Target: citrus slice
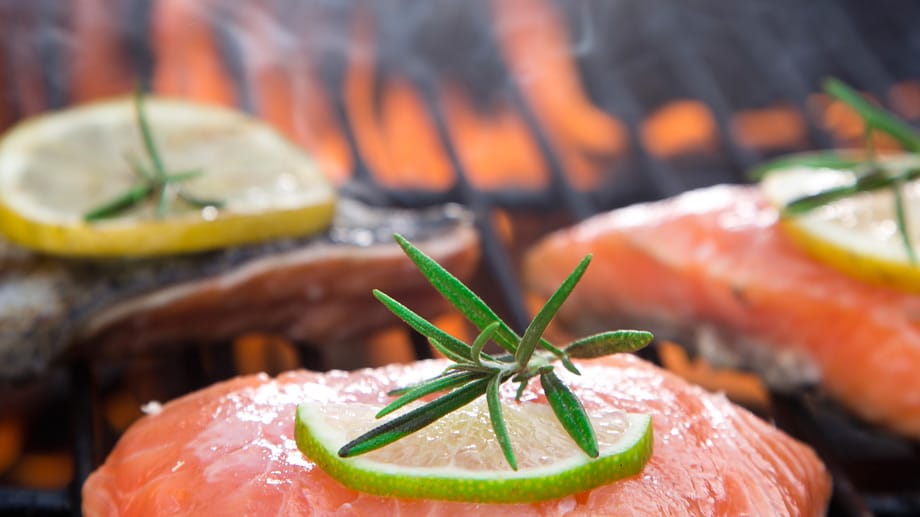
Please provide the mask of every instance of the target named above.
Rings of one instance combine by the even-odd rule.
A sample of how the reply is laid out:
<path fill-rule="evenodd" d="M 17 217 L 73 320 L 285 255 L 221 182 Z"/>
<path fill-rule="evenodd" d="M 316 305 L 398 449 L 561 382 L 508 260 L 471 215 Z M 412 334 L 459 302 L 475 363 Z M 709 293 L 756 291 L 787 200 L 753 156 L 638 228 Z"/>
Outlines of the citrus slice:
<path fill-rule="evenodd" d="M 189 198 L 221 201 L 219 206 L 200 207 L 171 198 L 166 215 L 157 218 L 155 200 L 146 200 L 113 218 L 86 223 L 84 215 L 136 186 L 140 179 L 130 161 L 150 164 L 135 115 L 134 99 L 128 97 L 84 105 L 31 118 L 15 126 L 0 141 L 0 232 L 21 245 L 52 254 L 79 256 L 141 256 L 193 252 L 315 232 L 327 226 L 333 217 L 335 190 L 305 153 L 267 125 L 234 110 L 177 100 L 146 98 L 143 108 L 165 168 L 171 173 L 200 170 L 200 175 L 177 186 Z M 176 197 L 175 189 L 166 193 Z"/>
<path fill-rule="evenodd" d="M 517 472 L 508 467 L 491 427 L 486 402 L 480 399 L 387 446 L 357 457 L 339 458 L 338 449 L 356 435 L 356 430 L 365 430 L 380 422 L 373 419 L 380 407 L 358 403 L 345 404 L 309 402 L 301 404 L 297 410 L 295 435 L 299 448 L 324 471 L 347 487 L 367 493 L 392 497 L 502 503 L 547 500 L 590 489 L 640 472 L 652 454 L 652 429 L 650 415 L 630 414 L 610 408 L 588 412 L 597 435 L 600 453 L 598 458 L 589 458 L 568 436 L 546 403 L 526 402 L 503 405 L 503 413 L 519 467 Z"/>
<path fill-rule="evenodd" d="M 894 193 L 890 187 L 857 194 L 831 202 L 803 214 L 783 216 L 780 224 L 790 237 L 813 257 L 851 276 L 870 282 L 902 290 L 920 292 L 920 266 L 911 263 L 896 222 Z M 851 185 L 856 181 L 856 175 L 853 171 L 828 168 L 792 167 L 770 172 L 761 182 L 761 189 L 772 204 L 780 209 L 796 199 L 832 188 Z M 920 199 L 920 184 L 914 180 L 903 185 L 908 232 L 916 254 L 920 257 L 920 212 L 912 208 L 913 200 Z M 920 158 L 902 155 L 885 159 L 886 166 L 894 173 L 920 165 Z"/>

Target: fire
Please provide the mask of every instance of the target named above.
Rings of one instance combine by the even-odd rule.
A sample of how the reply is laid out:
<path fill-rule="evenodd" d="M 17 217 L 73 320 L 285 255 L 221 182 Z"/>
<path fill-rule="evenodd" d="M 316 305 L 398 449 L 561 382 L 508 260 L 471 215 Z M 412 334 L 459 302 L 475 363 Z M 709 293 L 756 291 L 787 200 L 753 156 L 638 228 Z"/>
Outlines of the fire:
<path fill-rule="evenodd" d="M 305 149 L 312 151 L 320 166 L 334 182 L 341 183 L 348 179 L 352 170 L 351 155 L 347 141 L 334 113 L 333 101 L 320 83 L 316 69 L 316 56 L 308 49 L 289 43 L 288 39 L 279 36 L 284 29 L 280 28 L 277 20 L 265 14 L 261 6 L 257 4 L 246 9 L 237 16 L 241 23 L 237 29 L 242 45 L 243 58 L 246 65 L 246 79 L 251 86 L 252 103 L 257 114 L 272 124 Z"/>
<path fill-rule="evenodd" d="M 75 41 L 79 42 L 80 47 L 78 52 L 74 52 L 71 70 L 71 101 L 78 102 L 122 94 L 131 91 L 135 83 L 120 35 L 124 29 L 119 27 L 120 19 L 106 15 L 111 9 L 111 2 L 104 0 L 78 0 L 74 12 L 73 28 Z"/>
<path fill-rule="evenodd" d="M 385 188 L 445 191 L 455 187 L 460 173 L 478 190 L 548 188 L 556 164 L 571 186 L 590 191 L 611 181 L 612 164 L 629 151 L 632 139 L 622 121 L 598 105 L 585 90 L 564 12 L 552 0 L 490 0 L 485 5 L 491 14 L 491 32 L 508 75 L 508 84 L 495 84 L 489 110 L 483 110 L 457 80 L 440 76 L 422 89 L 411 77 L 379 65 L 387 41 L 379 41 L 379 8 L 360 2 L 349 4 L 347 16 L 325 16 L 338 9 L 263 1 L 227 3 L 216 0 L 160 0 L 150 4 L 149 46 L 153 53 L 152 86 L 156 93 L 245 108 L 272 124 L 311 154 L 334 182 L 344 184 L 361 165 Z M 130 92 L 137 81 L 138 59 L 128 44 L 135 41 L 108 0 L 77 0 L 56 14 L 73 31 L 66 46 L 65 100 L 77 102 Z M 807 115 L 786 103 L 732 113 L 728 130 L 740 145 L 767 152 L 801 148 L 808 143 L 805 116 L 811 116 L 843 146 L 862 146 L 864 128 L 861 119 L 843 105 L 817 93 L 809 99 Z M 37 8 L 4 9 L 4 31 L 0 35 L 8 50 L 0 54 L 0 83 L 11 87 L 0 103 L 0 129 L 18 118 L 50 108 L 49 72 L 43 69 L 38 35 L 44 22 Z M 656 109 L 637 128 L 640 143 L 656 158 L 669 159 L 682 154 L 716 151 L 719 129 L 709 108 L 697 99 L 676 99 Z M 908 119 L 920 119 L 920 82 L 913 80 L 893 84 L 886 99 L 895 112 Z M 321 74 L 330 60 L 345 71 L 341 77 L 329 78 Z M 875 144 L 883 149 L 894 148 L 892 140 L 876 132 Z M 326 39 L 339 37 L 332 53 Z"/>
<path fill-rule="evenodd" d="M 12 10 L 8 7 L 0 15 L 4 16 L 0 30 L 0 41 L 4 42 L 7 48 L 0 50 L 0 66 L 5 67 L 0 73 L 1 82 L 0 87 L 10 87 L 12 91 L 2 93 L 14 103 L 5 115 L 11 118 L 24 117 L 36 114 L 46 109 L 48 104 L 47 93 L 42 77 L 42 69 L 36 37 L 38 27 L 37 14 L 28 10 L 24 12 Z"/>
<path fill-rule="evenodd" d="M 822 128 L 829 132 L 842 147 L 863 147 L 865 140 L 865 124 L 861 116 L 846 104 L 822 93 L 810 95 L 808 102 L 809 108 Z M 873 145 L 879 150 L 895 150 L 899 149 L 897 142 L 889 136 L 876 130 L 872 136 Z M 878 100 L 869 94 L 864 96 L 878 106 Z"/>
<path fill-rule="evenodd" d="M 437 130 L 416 87 L 402 79 L 386 78 L 379 110 L 375 104 L 375 82 L 372 40 L 374 35 L 373 28 L 367 16 L 357 16 L 354 31 L 354 37 L 344 92 L 346 106 L 361 155 L 382 184 L 392 187 L 445 190 L 452 186 L 454 178 L 447 156 L 437 137 Z"/>
<path fill-rule="evenodd" d="M 902 117 L 913 120 L 920 120 L 920 81 L 914 80 L 898 82 L 892 86 L 889 91 L 889 101 L 892 107 L 893 111 Z"/>
<path fill-rule="evenodd" d="M 234 364 L 238 373 L 243 375 L 263 372 L 273 375 L 299 367 L 300 365 L 296 350 L 293 344 L 280 336 L 260 333 L 252 333 L 242 335 L 235 339 L 232 344 Z"/>
<path fill-rule="evenodd" d="M 618 120 L 593 105 L 584 93 L 568 42 L 568 35 L 560 22 L 561 17 L 546 0 L 492 0 L 491 5 L 496 17 L 496 31 L 502 51 L 512 75 L 522 90 L 525 98 L 533 108 L 540 125 L 550 136 L 571 182 L 578 188 L 587 190 L 595 187 L 604 179 L 602 175 L 604 169 L 595 165 L 593 157 L 610 158 L 625 151 L 628 140 L 626 130 Z"/>
<path fill-rule="evenodd" d="M 702 102 L 694 100 L 675 100 L 663 106 L 651 114 L 643 123 L 641 133 L 643 143 L 651 154 L 660 158 L 672 158 L 679 155 L 695 152 L 712 152 L 716 146 L 717 125 L 711 111 Z"/>
<path fill-rule="evenodd" d="M 451 137 L 457 144 L 457 152 L 470 181 L 475 187 L 485 190 L 504 187 L 544 189 L 548 183 L 549 175 L 539 149 L 521 116 L 512 108 L 503 106 L 487 115 L 478 114 L 465 95 L 457 89 L 447 87 L 444 97 Z"/>
<path fill-rule="evenodd" d="M 775 150 L 792 149 L 802 147 L 807 140 L 805 120 L 801 113 L 793 107 L 788 105 L 778 105 L 773 107 L 741 111 L 733 115 L 731 123 L 733 136 L 741 145 L 760 150 Z"/>
<path fill-rule="evenodd" d="M 153 15 L 153 38 L 156 57 L 156 71 L 154 79 L 154 90 L 162 94 L 183 97 L 198 101 L 228 105 L 236 105 L 236 99 L 231 79 L 221 65 L 219 51 L 209 19 L 213 1 L 191 2 L 183 0 L 162 0 L 156 3 Z"/>

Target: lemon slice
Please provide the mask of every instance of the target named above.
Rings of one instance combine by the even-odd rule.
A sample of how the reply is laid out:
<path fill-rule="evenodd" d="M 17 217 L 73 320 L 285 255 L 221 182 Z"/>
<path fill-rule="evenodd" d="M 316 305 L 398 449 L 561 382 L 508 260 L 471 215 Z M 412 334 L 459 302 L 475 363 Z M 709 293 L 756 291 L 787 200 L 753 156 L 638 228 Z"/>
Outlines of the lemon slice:
<path fill-rule="evenodd" d="M 75 256 L 143 256 L 193 252 L 315 232 L 327 226 L 333 218 L 335 191 L 308 156 L 266 124 L 230 109 L 152 97 L 145 100 L 145 113 L 166 169 L 171 172 L 197 170 L 202 174 L 181 184 L 182 192 L 195 198 L 222 201 L 222 207 L 199 207 L 173 200 L 165 217 L 156 218 L 154 201 L 145 201 L 114 218 L 87 223 L 83 216 L 138 184 L 138 174 L 129 166 L 129 160 L 149 162 L 136 121 L 133 98 L 121 98 L 80 106 L 28 119 L 13 128 L 0 140 L 0 232 L 18 244 L 48 253 Z"/>
<path fill-rule="evenodd" d="M 911 263 L 896 223 L 894 195 L 890 187 L 870 192 L 861 193 L 829 203 L 800 215 L 783 217 L 780 224 L 794 241 L 815 258 L 851 276 L 870 282 L 912 292 L 920 292 L 920 267 Z M 852 185 L 857 177 L 853 171 L 827 168 L 791 167 L 771 172 L 761 182 L 761 190 L 772 204 L 780 208 L 796 199 L 835 187 Z M 920 199 L 920 184 L 914 180 L 903 186 L 908 231 L 916 253 L 920 254 L 920 212 L 912 207 L 914 200 Z M 914 156 L 901 155 L 885 158 L 886 166 L 895 173 L 920 165 L 920 159 Z"/>
<path fill-rule="evenodd" d="M 337 454 L 338 449 L 356 435 L 356 430 L 368 429 L 375 424 L 374 415 L 381 407 L 360 403 L 329 403 L 307 402 L 297 408 L 295 435 L 299 448 L 328 474 L 346 486 L 363 492 L 392 497 L 504 503 L 547 500 L 590 489 L 640 472 L 652 454 L 651 416 L 608 409 L 588 412 L 597 436 L 600 453 L 599 458 L 591 459 L 568 436 L 547 404 L 534 402 L 505 404 L 503 412 L 519 466 L 516 472 L 509 467 L 493 434 L 485 401 L 480 399 L 443 417 L 427 427 L 382 448 L 357 457 L 342 459 Z"/>

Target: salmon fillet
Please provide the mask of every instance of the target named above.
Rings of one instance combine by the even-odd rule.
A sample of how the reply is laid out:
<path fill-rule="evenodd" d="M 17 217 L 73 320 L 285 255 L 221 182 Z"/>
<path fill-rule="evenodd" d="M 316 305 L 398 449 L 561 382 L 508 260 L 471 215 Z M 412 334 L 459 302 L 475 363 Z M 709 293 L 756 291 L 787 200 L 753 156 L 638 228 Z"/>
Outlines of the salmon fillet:
<path fill-rule="evenodd" d="M 557 322 L 568 332 L 581 334 L 614 326 L 640 325 L 656 332 L 656 337 L 695 342 L 700 350 L 758 369 L 773 386 L 789 387 L 816 382 L 860 418 L 920 439 L 920 297 L 857 281 L 812 259 L 789 240 L 778 224 L 778 214 L 754 187 L 718 186 L 685 193 L 673 199 L 629 207 L 593 217 L 573 227 L 548 236 L 528 252 L 524 266 L 527 288 L 542 298 L 548 295 L 587 252 L 595 256 L 584 278 L 561 309 Z"/>
<path fill-rule="evenodd" d="M 383 402 L 385 390 L 439 374 L 448 362 L 435 360 L 356 371 L 320 373 L 296 370 L 273 379 L 263 375 L 237 378 L 182 397 L 138 421 L 123 436 L 106 461 L 83 486 L 83 511 L 87 517 L 125 515 L 403 515 L 488 515 L 492 516 L 611 515 L 804 515 L 823 515 L 829 498 L 830 477 L 812 450 L 719 395 L 710 394 L 637 357 L 627 355 L 579 362 L 583 376 L 560 373 L 588 408 L 610 405 L 628 412 L 652 413 L 655 439 L 653 456 L 641 474 L 590 491 L 542 503 L 498 505 L 399 499 L 368 495 L 345 488 L 322 472 L 297 449 L 294 438 L 295 405 L 312 397 L 328 396 L 329 388 L 335 389 L 342 401 Z M 531 382 L 528 390 L 539 397 L 539 383 Z"/>

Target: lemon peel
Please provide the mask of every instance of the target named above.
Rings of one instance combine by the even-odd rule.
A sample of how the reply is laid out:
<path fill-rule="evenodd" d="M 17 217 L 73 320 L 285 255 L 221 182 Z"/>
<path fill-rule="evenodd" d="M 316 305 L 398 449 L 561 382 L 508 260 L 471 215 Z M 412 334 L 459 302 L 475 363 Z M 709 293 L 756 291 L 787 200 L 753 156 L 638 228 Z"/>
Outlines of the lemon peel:
<path fill-rule="evenodd" d="M 128 161 L 144 154 L 131 97 L 125 97 L 82 105 L 30 118 L 11 129 L 0 140 L 0 232 L 13 242 L 49 254 L 92 257 L 166 255 L 201 251 L 317 232 L 327 227 L 333 218 L 336 195 L 333 187 L 306 153 L 266 124 L 232 109 L 152 96 L 146 100 L 147 115 L 163 159 L 171 170 L 201 170 L 204 174 L 181 184 L 184 191 L 201 198 L 223 200 L 222 208 L 178 206 L 162 218 L 157 218 L 151 203 L 145 203 L 115 218 L 89 223 L 83 220 L 86 212 L 127 189 L 136 178 Z"/>
<path fill-rule="evenodd" d="M 781 216 L 780 225 L 793 241 L 814 258 L 848 275 L 871 283 L 909 292 L 920 292 L 920 268 L 911 262 L 895 222 L 894 194 L 889 188 L 870 192 L 864 192 L 831 202 L 803 214 Z M 856 173 L 851 170 L 830 168 L 816 168 L 800 166 L 773 171 L 761 181 L 760 188 L 769 202 L 781 210 L 791 201 L 835 187 L 850 185 L 856 180 Z M 896 172 L 920 166 L 920 159 L 912 154 L 884 157 L 884 166 Z M 907 203 L 907 228 L 916 253 L 920 254 L 920 214 Z M 920 194 L 920 183 L 914 181 L 905 183 L 903 192 L 907 199 L 917 199 Z"/>

